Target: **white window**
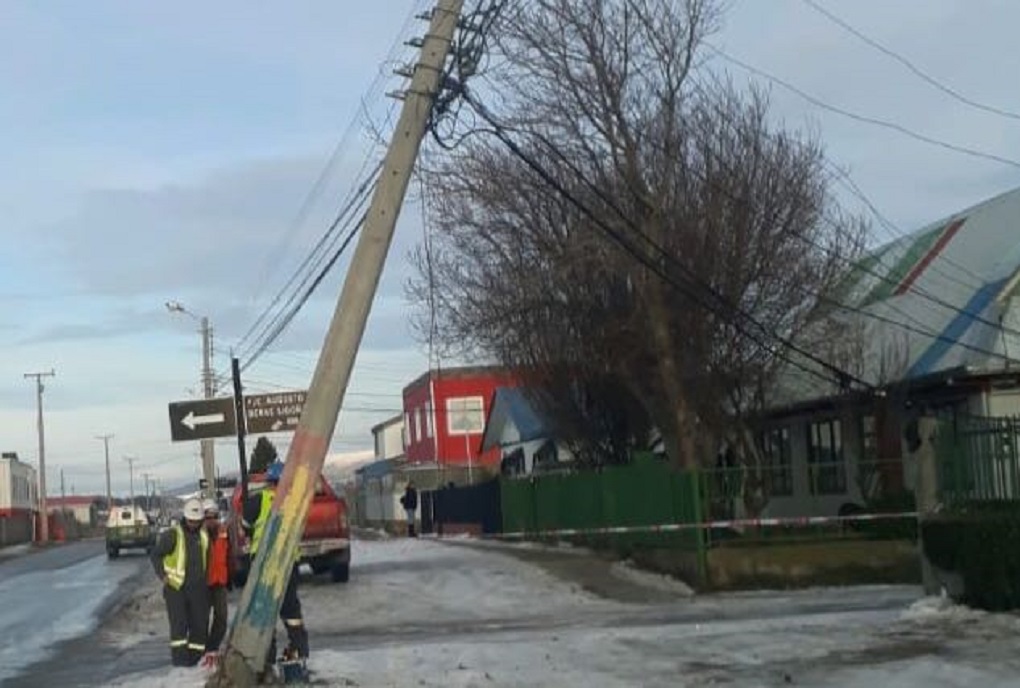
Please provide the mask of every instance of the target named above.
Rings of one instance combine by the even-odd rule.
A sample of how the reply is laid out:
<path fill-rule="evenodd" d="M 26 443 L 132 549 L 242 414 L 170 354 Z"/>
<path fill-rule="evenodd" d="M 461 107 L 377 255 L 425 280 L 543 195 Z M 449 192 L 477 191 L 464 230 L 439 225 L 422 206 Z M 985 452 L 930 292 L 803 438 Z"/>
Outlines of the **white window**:
<path fill-rule="evenodd" d="M 455 435 L 482 434 L 484 428 L 484 412 L 483 397 L 474 397 L 452 398 L 446 401 L 448 434 Z"/>
<path fill-rule="evenodd" d="M 419 407 L 417 412 L 418 428 L 419 437 L 423 439 L 427 437 L 427 430 L 425 418 L 425 411 L 424 407 Z"/>
<path fill-rule="evenodd" d="M 435 432 L 433 411 L 431 402 L 428 402 L 425 407 L 426 432 L 425 430 L 426 437 L 430 438 L 434 437 Z"/>

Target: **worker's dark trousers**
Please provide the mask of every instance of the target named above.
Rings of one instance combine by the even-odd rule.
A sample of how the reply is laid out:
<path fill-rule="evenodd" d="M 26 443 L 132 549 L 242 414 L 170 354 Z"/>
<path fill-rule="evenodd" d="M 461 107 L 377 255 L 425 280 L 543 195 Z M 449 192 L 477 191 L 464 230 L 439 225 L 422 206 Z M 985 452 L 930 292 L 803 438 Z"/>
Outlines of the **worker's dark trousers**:
<path fill-rule="evenodd" d="M 206 650 L 213 652 L 218 651 L 226 632 L 228 612 L 228 592 L 226 586 L 218 585 L 209 587 L 209 595 L 212 617 Z"/>
<path fill-rule="evenodd" d="M 166 603 L 170 629 L 171 658 L 173 666 L 193 666 L 197 664 L 205 651 L 208 633 L 209 611 L 208 588 L 204 581 L 199 585 L 186 586 L 179 590 L 164 586 L 164 598 Z"/>
<path fill-rule="evenodd" d="M 285 626 L 290 646 L 295 649 L 300 657 L 305 658 L 309 657 L 309 643 L 307 631 L 304 625 L 300 601 L 298 595 L 298 580 L 299 568 L 296 564 L 292 570 L 284 595 L 280 611 L 280 616 Z M 275 631 L 267 659 L 267 664 L 272 663 L 276 656 Z"/>

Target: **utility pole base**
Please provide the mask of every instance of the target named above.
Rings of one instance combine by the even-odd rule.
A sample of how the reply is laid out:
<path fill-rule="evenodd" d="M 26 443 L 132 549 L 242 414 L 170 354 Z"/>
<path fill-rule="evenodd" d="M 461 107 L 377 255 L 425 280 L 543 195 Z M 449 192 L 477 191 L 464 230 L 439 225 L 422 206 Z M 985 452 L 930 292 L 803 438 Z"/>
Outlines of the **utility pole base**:
<path fill-rule="evenodd" d="M 205 688 L 253 688 L 260 685 L 257 674 L 251 668 L 243 656 L 235 650 L 229 648 L 222 658 L 220 666 L 216 673 L 207 680 Z"/>

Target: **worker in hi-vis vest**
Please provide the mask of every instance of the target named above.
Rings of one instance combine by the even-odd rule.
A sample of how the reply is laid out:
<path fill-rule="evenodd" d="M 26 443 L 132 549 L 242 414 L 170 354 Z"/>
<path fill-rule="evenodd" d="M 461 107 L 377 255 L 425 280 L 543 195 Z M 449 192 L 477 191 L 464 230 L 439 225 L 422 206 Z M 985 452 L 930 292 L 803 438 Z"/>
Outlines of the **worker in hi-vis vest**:
<path fill-rule="evenodd" d="M 164 584 L 164 596 L 169 620 L 171 657 L 173 666 L 196 666 L 206 651 L 209 617 L 209 594 L 207 580 L 207 567 L 209 539 L 204 525 L 202 503 L 197 499 L 189 499 L 184 503 L 183 518 L 161 534 L 151 554 L 152 565 L 157 575 Z"/>
<path fill-rule="evenodd" d="M 269 466 L 265 474 L 266 487 L 256 494 L 251 495 L 244 505 L 242 523 L 250 538 L 250 554 L 252 562 L 260 544 L 271 509 L 277 486 L 283 471 L 284 463 L 277 461 Z M 280 610 L 280 616 L 285 626 L 289 643 L 287 651 L 283 653 L 285 659 L 306 659 L 309 654 L 309 643 L 307 631 L 304 625 L 300 601 L 298 595 L 298 564 L 296 560 L 292 564 L 290 576 L 285 590 Z M 267 665 L 275 661 L 275 633 L 267 657 Z"/>

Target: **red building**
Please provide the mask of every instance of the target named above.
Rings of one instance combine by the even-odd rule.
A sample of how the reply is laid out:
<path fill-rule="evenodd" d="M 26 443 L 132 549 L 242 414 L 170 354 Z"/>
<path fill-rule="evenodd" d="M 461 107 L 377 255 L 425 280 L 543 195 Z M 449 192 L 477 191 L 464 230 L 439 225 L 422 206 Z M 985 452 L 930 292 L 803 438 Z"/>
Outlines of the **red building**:
<path fill-rule="evenodd" d="M 407 461 L 412 464 L 430 464 L 462 467 L 483 466 L 498 467 L 501 456 L 498 448 L 479 454 L 486 421 L 495 390 L 499 387 L 517 386 L 514 376 L 505 369 L 498 367 L 460 367 L 428 371 L 403 389 L 404 433 Z"/>

